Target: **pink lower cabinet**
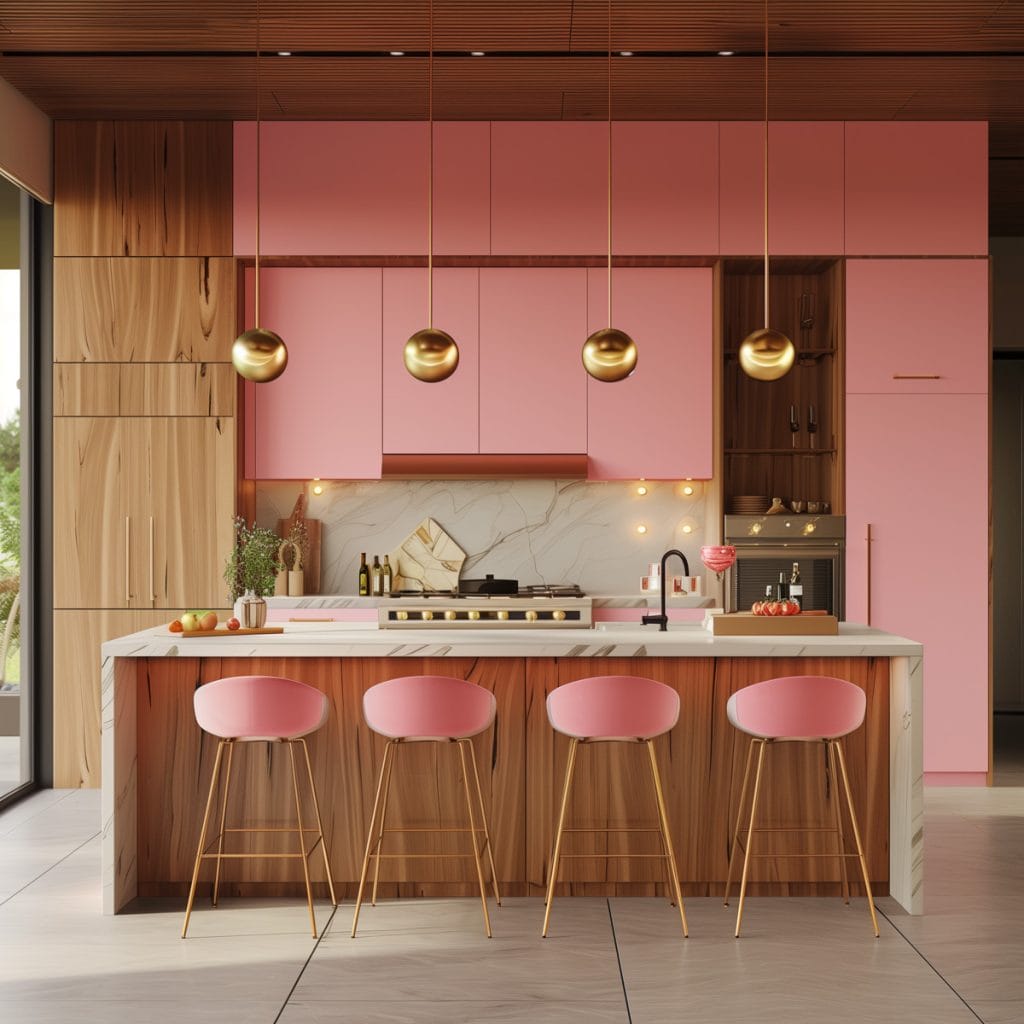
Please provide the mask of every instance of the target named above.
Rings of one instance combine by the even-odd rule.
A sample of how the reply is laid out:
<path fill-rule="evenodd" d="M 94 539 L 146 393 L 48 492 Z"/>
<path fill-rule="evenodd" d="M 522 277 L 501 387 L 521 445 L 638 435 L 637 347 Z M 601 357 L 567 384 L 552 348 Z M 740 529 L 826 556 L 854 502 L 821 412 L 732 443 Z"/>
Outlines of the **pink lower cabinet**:
<path fill-rule="evenodd" d="M 986 773 L 989 761 L 989 546 L 988 399 L 987 395 L 848 395 L 846 416 L 847 514 L 847 618 L 909 637 L 924 644 L 924 769 L 931 773 Z M 866 535 L 869 524 L 872 540 L 869 553 Z"/>
<path fill-rule="evenodd" d="M 581 350 L 587 336 L 587 270 L 583 268 L 484 268 L 480 270 L 480 453 L 558 454 L 587 452 L 587 375 L 582 365 Z"/>
<path fill-rule="evenodd" d="M 849 259 L 846 265 L 846 386 L 849 393 L 984 394 L 988 391 L 991 360 L 989 342 L 989 269 L 987 259 L 901 260 Z"/>
<path fill-rule="evenodd" d="M 613 271 L 613 326 L 630 333 L 638 347 L 637 368 L 628 379 L 611 384 L 588 378 L 587 427 L 588 476 L 592 479 L 653 479 L 708 478 L 712 477 L 713 422 L 712 399 L 712 271 L 707 268 L 624 268 Z M 588 333 L 607 326 L 607 272 L 591 268 L 588 291 Z"/>
<path fill-rule="evenodd" d="M 269 384 L 247 385 L 246 472 L 258 479 L 372 479 L 381 477 L 382 431 L 381 393 L 382 271 L 376 268 L 270 268 L 261 270 L 261 326 L 279 333 L 289 349 L 288 367 L 281 377 Z"/>
<path fill-rule="evenodd" d="M 403 356 L 405 343 L 411 334 L 427 326 L 427 270 L 420 268 L 386 268 L 383 272 L 383 451 L 390 454 L 476 453 L 479 447 L 479 270 L 475 268 L 444 268 L 433 271 L 434 326 L 449 333 L 459 345 L 459 364 L 454 374 L 445 381 L 427 384 L 412 377 L 406 369 Z"/>

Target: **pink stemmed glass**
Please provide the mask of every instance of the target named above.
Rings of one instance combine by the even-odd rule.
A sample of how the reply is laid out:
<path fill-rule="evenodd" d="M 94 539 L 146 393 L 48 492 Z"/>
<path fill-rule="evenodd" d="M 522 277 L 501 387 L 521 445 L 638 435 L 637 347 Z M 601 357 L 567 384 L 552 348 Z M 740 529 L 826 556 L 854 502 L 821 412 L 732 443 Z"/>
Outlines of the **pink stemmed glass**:
<path fill-rule="evenodd" d="M 736 559 L 736 548 L 731 545 L 706 545 L 701 547 L 700 552 L 702 562 L 706 568 L 716 573 L 717 579 L 720 584 L 723 579 L 723 573 L 733 565 Z"/>

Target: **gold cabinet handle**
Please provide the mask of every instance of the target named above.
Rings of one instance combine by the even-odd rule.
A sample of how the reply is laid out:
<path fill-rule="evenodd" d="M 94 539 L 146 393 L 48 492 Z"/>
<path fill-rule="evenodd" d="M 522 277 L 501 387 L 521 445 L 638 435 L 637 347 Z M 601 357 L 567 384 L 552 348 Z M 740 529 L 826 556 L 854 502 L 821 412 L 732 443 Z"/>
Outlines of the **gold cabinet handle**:
<path fill-rule="evenodd" d="M 866 625 L 871 626 L 871 601 L 872 587 L 871 583 L 872 555 L 872 526 L 869 522 L 866 526 L 866 546 L 867 550 L 866 565 Z"/>
<path fill-rule="evenodd" d="M 131 600 L 130 579 L 131 554 L 130 535 L 130 516 L 125 516 L 125 601 L 126 607 L 130 607 Z"/>
<path fill-rule="evenodd" d="M 892 374 L 892 380 L 938 380 L 942 379 L 942 375 L 934 374 Z"/>
<path fill-rule="evenodd" d="M 151 603 L 155 608 L 157 597 L 155 590 L 155 525 L 154 516 L 149 516 L 149 550 L 150 572 L 150 597 Z"/>

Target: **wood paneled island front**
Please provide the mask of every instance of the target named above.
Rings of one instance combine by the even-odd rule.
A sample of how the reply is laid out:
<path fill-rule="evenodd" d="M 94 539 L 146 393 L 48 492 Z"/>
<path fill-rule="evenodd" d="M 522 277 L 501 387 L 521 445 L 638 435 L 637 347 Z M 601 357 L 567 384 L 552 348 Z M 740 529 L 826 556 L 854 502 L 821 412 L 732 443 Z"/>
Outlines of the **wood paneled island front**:
<path fill-rule="evenodd" d="M 116 913 L 138 896 L 186 894 L 217 742 L 198 730 L 191 705 L 195 687 L 224 676 L 257 673 L 290 676 L 323 690 L 330 700 L 330 720 L 308 739 L 339 896 L 354 896 L 384 742 L 363 721 L 361 699 L 368 686 L 396 676 L 435 673 L 465 678 L 495 693 L 496 724 L 474 741 L 503 893 L 543 896 L 568 743 L 547 722 L 545 699 L 552 688 L 580 677 L 611 674 L 646 675 L 674 687 L 682 698 L 679 723 L 657 746 L 684 893 L 717 895 L 724 883 L 747 740 L 726 721 L 726 701 L 737 688 L 785 674 L 828 674 L 850 679 L 867 692 L 865 724 L 845 742 L 875 895 L 891 894 L 910 914 L 922 912 L 921 646 L 870 628 L 842 625 L 839 637 L 716 638 L 699 626 L 679 625 L 662 634 L 650 629 L 384 632 L 352 624 L 294 624 L 277 636 L 181 639 L 157 628 L 103 644 L 103 718 L 104 912 Z M 597 744 L 582 751 L 570 814 L 572 827 L 657 823 L 643 745 Z M 444 744 L 411 744 L 400 751 L 388 825 L 463 826 L 457 754 Z M 818 744 L 780 744 L 771 753 L 762 825 L 831 825 L 832 788 Z M 227 812 L 237 823 L 288 824 L 291 780 L 279 745 L 259 742 L 242 747 Z M 561 888 L 568 895 L 649 895 L 664 892 L 662 864 L 656 860 L 584 859 L 564 861 Z M 398 858 L 381 865 L 384 895 L 475 895 L 472 860 Z M 838 860 L 789 858 L 756 861 L 750 894 L 838 894 Z M 279 895 L 304 891 L 297 868 L 286 860 L 227 861 L 222 888 L 229 893 Z M 396 853 L 462 852 L 465 835 L 412 833 L 394 839 Z M 777 834 L 761 849 L 832 851 L 833 836 Z M 624 849 L 625 836 L 572 835 L 570 852 Z M 654 833 L 629 837 L 630 851 L 658 852 Z M 325 894 L 321 865 L 315 857 L 310 867 Z"/>

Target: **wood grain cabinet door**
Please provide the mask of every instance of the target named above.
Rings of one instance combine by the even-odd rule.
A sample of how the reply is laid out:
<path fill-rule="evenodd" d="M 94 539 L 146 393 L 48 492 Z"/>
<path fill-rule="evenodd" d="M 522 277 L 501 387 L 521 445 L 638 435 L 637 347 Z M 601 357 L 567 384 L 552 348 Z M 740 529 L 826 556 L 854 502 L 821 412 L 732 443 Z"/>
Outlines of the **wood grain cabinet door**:
<path fill-rule="evenodd" d="M 924 767 L 926 771 L 985 772 L 988 768 L 989 713 L 988 708 L 988 563 L 988 398 L 984 395 L 853 395 L 847 397 L 846 417 L 847 569 L 847 619 L 858 622 L 867 621 L 870 596 L 870 624 L 924 644 Z M 866 538 L 868 523 L 871 527 L 870 554 Z"/>
<path fill-rule="evenodd" d="M 228 601 L 222 572 L 232 544 L 235 489 L 235 436 L 233 418 L 198 417 L 161 417 L 130 421 L 144 424 L 150 461 L 154 469 L 150 479 L 147 514 L 140 516 L 139 559 L 145 570 L 144 590 L 152 606 L 174 610 L 223 607 Z"/>
<path fill-rule="evenodd" d="M 989 386 L 990 361 L 989 334 L 989 269 L 987 260 L 890 260 L 852 259 L 846 263 L 846 384 L 849 393 L 987 394 Z"/>
<path fill-rule="evenodd" d="M 53 423 L 54 492 L 53 497 L 54 577 L 54 605 L 59 608 L 122 608 L 138 606 L 141 596 L 131 557 L 132 534 L 139 526 L 131 522 L 130 489 L 122 446 L 125 435 L 123 421 L 113 417 L 57 417 Z"/>
<path fill-rule="evenodd" d="M 712 474 L 712 271 L 707 268 L 624 268 L 613 271 L 613 325 L 631 334 L 638 347 L 637 370 L 626 380 L 608 384 L 588 377 L 587 430 L 588 476 L 592 479 L 651 479 L 710 478 Z M 590 269 L 588 290 L 589 332 L 607 326 L 607 274 L 604 270 Z"/>

